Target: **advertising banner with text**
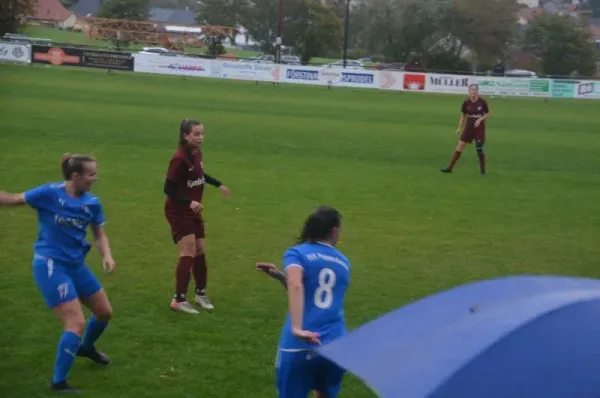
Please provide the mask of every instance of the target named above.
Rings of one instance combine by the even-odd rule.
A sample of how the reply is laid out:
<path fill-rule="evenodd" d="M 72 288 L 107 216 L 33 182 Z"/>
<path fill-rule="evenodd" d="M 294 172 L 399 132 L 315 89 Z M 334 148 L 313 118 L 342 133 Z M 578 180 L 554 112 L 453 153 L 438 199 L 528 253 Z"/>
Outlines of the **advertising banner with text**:
<path fill-rule="evenodd" d="M 0 42 L 0 61 L 6 61 L 22 63 L 31 63 L 31 46 L 26 44 L 21 44 L 5 42 Z"/>
<path fill-rule="evenodd" d="M 148 54 L 135 54 L 134 71 L 139 72 L 256 81 L 302 84 L 319 86 L 369 88 L 385 90 L 422 92 L 467 95 L 469 85 L 475 83 L 479 85 L 481 94 L 485 96 L 506 96 L 551 98 L 577 98 L 600 99 L 600 82 L 591 81 L 559 80 L 540 78 L 514 78 L 426 73 L 360 69 L 348 69 L 329 67 L 264 64 L 251 62 L 220 60 L 211 60 L 189 57 L 167 57 Z"/>
<path fill-rule="evenodd" d="M 130 53 L 126 53 L 106 51 L 100 51 L 76 48 L 57 46 L 48 46 L 34 45 L 32 49 L 32 62 L 37 63 L 68 66 L 85 67 L 113 70 L 133 71 L 133 58 Z"/>
<path fill-rule="evenodd" d="M 552 82 L 551 95 L 552 98 L 575 98 L 575 90 L 577 86 L 578 82 L 577 81 L 563 80 L 555 80 Z"/>
<path fill-rule="evenodd" d="M 281 66 L 280 82 L 316 85 L 333 86 L 367 88 L 379 88 L 379 72 L 359 69 L 347 69 L 324 67 L 325 68 L 298 66 Z"/>
<path fill-rule="evenodd" d="M 134 71 L 137 72 L 198 77 L 211 77 L 211 62 L 221 62 L 206 59 L 189 57 L 177 57 L 163 56 L 152 54 L 134 54 Z"/>
<path fill-rule="evenodd" d="M 582 81 L 577 84 L 576 88 L 575 97 L 583 99 L 600 99 L 600 81 Z"/>
<path fill-rule="evenodd" d="M 460 75 L 452 75 L 428 74 L 425 83 L 425 92 L 444 93 L 467 94 L 469 85 L 477 82 L 474 76 Z"/>
<path fill-rule="evenodd" d="M 134 65 L 134 58 L 130 53 L 126 53 L 106 51 L 94 51 L 85 49 L 82 51 L 81 66 L 86 67 L 115 70 L 133 71 Z"/>
<path fill-rule="evenodd" d="M 211 63 L 211 77 L 218 78 L 240 80 L 275 82 L 279 80 L 279 66 L 274 64 L 228 61 L 213 60 Z"/>
<path fill-rule="evenodd" d="M 489 77 L 481 77 L 476 77 L 476 81 L 480 88 L 480 92 L 484 95 L 522 96 L 549 97 L 551 94 L 550 90 L 551 80 L 547 79 L 515 78 Z"/>

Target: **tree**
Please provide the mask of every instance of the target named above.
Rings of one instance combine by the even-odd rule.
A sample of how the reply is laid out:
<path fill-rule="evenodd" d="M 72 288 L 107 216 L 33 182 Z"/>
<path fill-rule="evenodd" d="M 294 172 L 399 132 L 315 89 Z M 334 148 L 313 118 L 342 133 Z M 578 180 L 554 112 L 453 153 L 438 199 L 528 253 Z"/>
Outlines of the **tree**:
<path fill-rule="evenodd" d="M 361 39 L 368 52 L 379 53 L 384 55 L 387 60 L 404 60 L 403 50 L 401 47 L 402 37 L 400 31 L 403 15 L 401 6 L 399 0 L 366 0 L 359 7 L 357 11 L 360 15 L 359 18 L 363 21 L 364 26 Z"/>
<path fill-rule="evenodd" d="M 65 8 L 70 10 L 71 9 L 77 4 L 78 0 L 60 0 L 60 2 Z"/>
<path fill-rule="evenodd" d="M 284 44 L 295 48 L 303 63 L 308 63 L 311 58 L 317 56 L 323 56 L 329 51 L 339 51 L 341 46 L 342 38 L 342 24 L 332 8 L 324 4 L 319 0 L 298 0 L 287 14 L 286 11 L 287 20 L 284 26 Z"/>
<path fill-rule="evenodd" d="M 332 8 L 324 4 L 319 0 L 286 0 L 284 5 L 283 40 L 284 45 L 294 47 L 304 62 L 308 62 L 311 57 L 322 55 L 331 50 L 339 51 L 342 37 L 342 24 Z M 271 0 L 250 0 L 248 10 L 241 18 L 241 25 L 247 28 L 249 35 L 255 40 L 260 43 L 266 53 L 272 53 L 277 35 L 277 1 Z"/>
<path fill-rule="evenodd" d="M 448 42 L 448 32 L 445 28 L 444 23 L 451 10 L 451 5 L 450 1 L 440 0 L 404 0 L 402 10 L 402 16 L 400 28 L 402 54 L 406 59 L 410 53 L 425 57 L 435 50 L 438 51 L 446 52 L 447 46 L 442 43 Z"/>
<path fill-rule="evenodd" d="M 33 14 L 37 6 L 37 0 L 5 0 L 0 2 L 0 36 L 3 36 L 7 33 L 17 33 L 22 21 L 27 16 Z"/>
<path fill-rule="evenodd" d="M 323 4 L 331 8 L 334 12 L 337 17 L 342 20 L 345 18 L 346 2 L 351 0 L 323 0 Z"/>
<path fill-rule="evenodd" d="M 248 30 L 248 34 L 256 41 L 261 44 L 262 49 L 266 53 L 272 53 L 276 37 L 277 9 L 277 1 L 271 0 L 249 0 L 249 7 L 247 11 L 242 17 L 241 24 Z"/>
<path fill-rule="evenodd" d="M 148 5 L 146 0 L 106 0 L 101 6 L 98 15 L 101 18 L 121 19 L 136 20 L 146 20 L 148 16 Z"/>
<path fill-rule="evenodd" d="M 355 11 L 366 27 L 360 34 L 359 44 L 361 41 L 370 51 L 383 54 L 388 61 L 406 61 L 414 57 L 422 58 L 428 56 L 432 50 L 439 51 L 438 44 L 447 37 L 448 33 L 444 28 L 444 23 L 451 8 L 451 0 L 366 0 Z"/>
<path fill-rule="evenodd" d="M 515 40 L 517 30 L 516 17 L 519 7 L 516 0 L 454 0 L 454 8 L 451 19 L 452 23 L 450 30 L 453 36 L 475 53 L 479 62 L 485 64 L 493 64 L 495 60 L 503 58 L 507 48 Z"/>
<path fill-rule="evenodd" d="M 369 23 L 370 11 L 365 4 L 365 0 L 356 0 L 351 2 L 349 19 L 348 40 L 349 48 L 359 49 L 364 54 L 370 51 L 370 36 L 371 32 Z"/>
<path fill-rule="evenodd" d="M 190 10 L 194 10 L 198 7 L 197 0 L 148 0 L 148 7 L 149 9 L 157 7 L 158 8 L 184 9 Z"/>
<path fill-rule="evenodd" d="M 197 21 L 204 24 L 224 26 L 237 28 L 240 25 L 243 15 L 247 12 L 249 5 L 246 0 L 203 0 L 199 3 Z M 229 38 L 230 42 L 234 44 L 237 33 L 237 29 Z M 224 38 L 216 38 L 221 42 Z"/>
<path fill-rule="evenodd" d="M 362 21 L 363 28 L 357 34 L 357 42 L 371 53 L 382 53 L 388 61 L 407 61 L 416 56 L 431 61 L 439 68 L 446 64 L 448 69 L 463 68 L 466 63 L 460 59 L 467 48 L 476 55 L 480 62 L 489 62 L 501 57 L 509 44 L 514 40 L 516 32 L 516 14 L 518 6 L 515 0 L 361 0 L 353 11 L 357 19 Z"/>
<path fill-rule="evenodd" d="M 566 76 L 576 73 L 581 76 L 593 76 L 595 71 L 595 52 L 592 44 L 589 40 L 589 34 L 586 28 L 580 25 L 572 17 L 556 15 L 542 15 L 534 20 L 525 35 L 523 48 L 537 58 L 545 74 L 556 76 Z"/>

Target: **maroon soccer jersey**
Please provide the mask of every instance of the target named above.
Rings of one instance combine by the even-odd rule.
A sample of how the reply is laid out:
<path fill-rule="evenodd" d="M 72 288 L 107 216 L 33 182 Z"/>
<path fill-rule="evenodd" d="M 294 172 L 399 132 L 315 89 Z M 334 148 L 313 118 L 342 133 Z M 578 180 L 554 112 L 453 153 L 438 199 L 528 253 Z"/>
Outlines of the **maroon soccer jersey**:
<path fill-rule="evenodd" d="M 485 120 L 481 122 L 477 129 L 474 125 L 476 120 L 482 117 L 489 112 L 488 104 L 484 99 L 480 97 L 474 102 L 469 98 L 463 102 L 461 110 L 466 117 L 465 132 L 485 132 Z"/>
<path fill-rule="evenodd" d="M 180 148 L 174 155 L 170 162 L 167 174 L 167 179 L 175 182 L 179 191 L 194 201 L 201 202 L 203 194 L 205 182 L 202 160 L 202 155 L 200 151 L 196 150 L 193 155 L 193 163 L 189 160 L 184 149 Z M 173 210 L 187 210 L 192 212 L 188 205 L 182 204 L 167 196 L 166 202 L 166 206 Z"/>

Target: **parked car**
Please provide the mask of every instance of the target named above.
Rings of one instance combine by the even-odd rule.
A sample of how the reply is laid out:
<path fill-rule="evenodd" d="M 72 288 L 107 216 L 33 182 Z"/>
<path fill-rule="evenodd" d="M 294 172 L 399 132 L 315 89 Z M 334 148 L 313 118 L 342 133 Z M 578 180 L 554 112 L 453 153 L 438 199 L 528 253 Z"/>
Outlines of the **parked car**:
<path fill-rule="evenodd" d="M 364 65 L 358 60 L 346 60 L 346 68 L 349 69 L 364 69 Z M 328 67 L 343 68 L 344 62 L 343 60 L 340 60 L 333 63 L 325 65 L 323 66 Z"/>
<path fill-rule="evenodd" d="M 397 71 L 402 71 L 406 68 L 404 63 L 379 63 L 374 66 L 374 69 L 380 70 Z"/>
<path fill-rule="evenodd" d="M 297 56 L 287 55 L 285 55 L 281 57 L 281 62 L 282 64 L 297 65 L 301 65 L 302 63 L 299 57 Z"/>
<path fill-rule="evenodd" d="M 161 55 L 165 53 L 168 53 L 173 52 L 165 48 L 161 47 L 143 47 L 142 51 L 137 52 L 140 54 L 148 54 Z"/>
<path fill-rule="evenodd" d="M 513 70 L 506 71 L 503 76 L 510 77 L 527 77 L 531 78 L 533 77 L 537 77 L 536 73 L 532 71 L 526 70 L 517 69 L 513 69 Z"/>

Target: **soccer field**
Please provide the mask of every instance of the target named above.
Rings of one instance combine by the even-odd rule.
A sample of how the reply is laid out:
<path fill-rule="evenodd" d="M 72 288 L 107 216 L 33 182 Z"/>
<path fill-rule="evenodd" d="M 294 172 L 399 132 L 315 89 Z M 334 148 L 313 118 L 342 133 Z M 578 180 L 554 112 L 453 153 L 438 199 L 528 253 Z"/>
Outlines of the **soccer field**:
<path fill-rule="evenodd" d="M 474 147 L 468 147 L 451 176 L 439 172 L 454 151 L 461 96 L 452 96 L 264 84 L 70 69 L 0 65 L 0 190 L 21 191 L 38 184 L 60 180 L 59 159 L 64 152 L 90 153 L 99 160 L 99 181 L 94 190 L 104 204 L 117 270 L 113 275 L 101 274 L 98 253 L 93 249 L 87 261 L 102 281 L 114 308 L 114 319 L 97 345 L 113 359 L 110 367 L 100 368 L 79 357 L 69 377 L 74 386 L 83 388 L 86 397 L 178 397 L 261 398 L 274 396 L 274 357 L 287 302 L 282 286 L 254 270 L 255 261 L 279 262 L 286 247 L 293 244 L 306 215 L 321 203 L 337 207 L 344 217 L 340 247 L 353 266 L 345 313 L 351 329 L 409 302 L 460 283 L 510 274 L 558 274 L 597 277 L 600 242 L 600 107 L 598 101 L 487 98 L 493 115 L 488 122 L 488 176 L 480 176 Z M 46 310 L 33 281 L 31 269 L 32 245 L 37 232 L 35 212 L 26 208 L 0 208 L 0 306 L 3 315 L 0 330 L 0 397 L 45 397 L 61 327 L 52 312 Z M 195 316 L 172 312 L 168 306 L 173 292 L 174 270 L 178 255 L 163 214 L 163 183 L 168 162 L 177 145 L 179 121 L 186 117 L 199 119 L 207 126 L 203 160 L 207 172 L 228 184 L 234 196 L 227 202 L 214 187 L 207 187 L 204 212 L 207 228 L 208 292 L 217 310 Z M 341 397 L 374 397 L 359 380 L 347 377 Z"/>

